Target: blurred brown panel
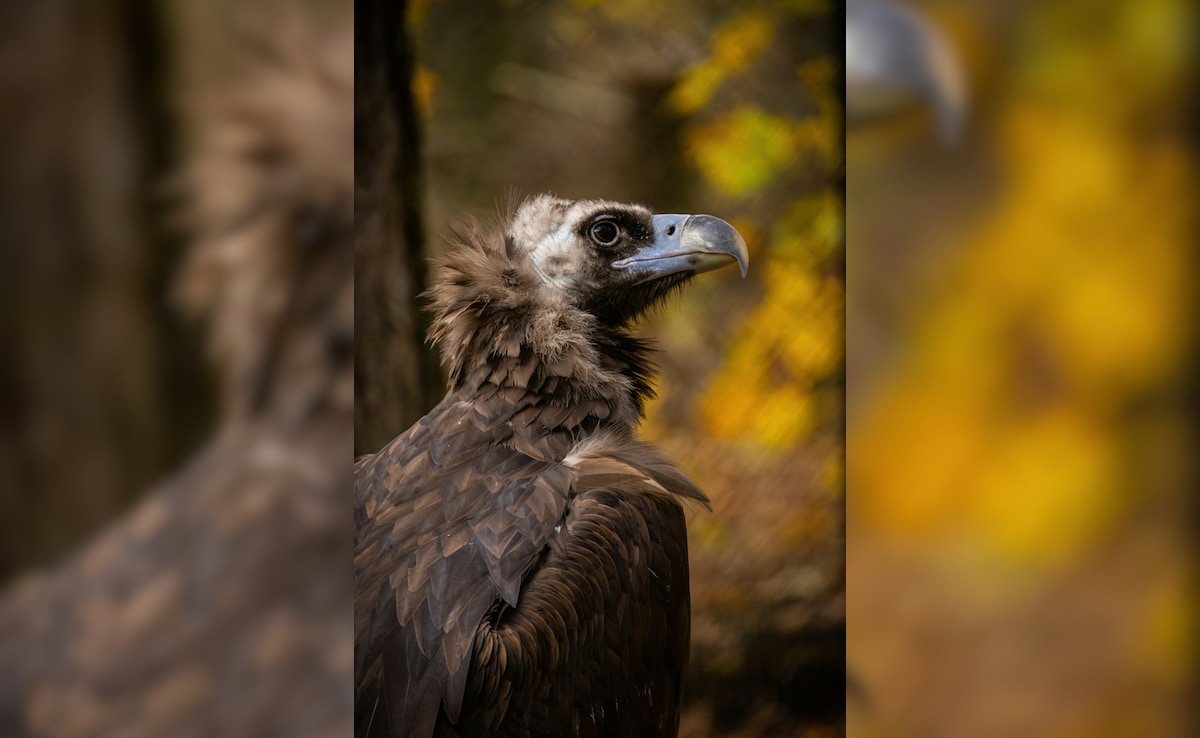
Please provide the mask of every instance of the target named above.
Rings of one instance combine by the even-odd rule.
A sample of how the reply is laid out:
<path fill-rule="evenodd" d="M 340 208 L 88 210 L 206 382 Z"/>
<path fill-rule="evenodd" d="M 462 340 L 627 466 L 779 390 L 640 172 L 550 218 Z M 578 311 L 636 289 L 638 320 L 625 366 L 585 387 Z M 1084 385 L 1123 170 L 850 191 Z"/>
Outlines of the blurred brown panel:
<path fill-rule="evenodd" d="M 0 377 L 0 581 L 19 568 L 53 558 L 121 510 L 187 446 L 194 444 L 197 429 L 208 419 L 205 387 L 193 368 L 195 352 L 180 348 L 170 336 L 180 330 L 161 310 L 163 282 L 173 251 L 153 217 L 153 190 L 168 160 L 169 136 L 161 86 L 165 72 L 154 3 L 135 0 L 52 0 L 36 3 L 6 3 L 0 16 L 0 239 L 4 265 L 0 272 L 0 348 L 5 364 Z M 191 392 L 181 392 L 168 372 L 181 368 Z"/>
<path fill-rule="evenodd" d="M 434 357 L 422 346 L 427 320 L 416 310 L 417 296 L 427 286 L 420 209 L 419 141 L 416 109 L 411 88 L 413 74 L 412 43 L 404 21 L 407 4 L 370 0 L 356 4 L 355 170 L 355 453 L 373 452 L 412 423 L 437 402 L 443 385 Z"/>
<path fill-rule="evenodd" d="M 353 130 L 351 124 L 353 65 L 348 17 L 331 16 L 315 22 L 280 4 L 269 14 L 247 17 L 238 52 L 222 60 L 238 73 L 185 110 L 196 147 L 176 179 L 177 211 L 192 238 L 177 290 L 180 303 L 207 326 L 207 353 L 219 377 L 221 421 L 183 467 L 153 487 L 136 507 L 56 568 L 26 576 L 0 594 L 0 736 L 332 736 L 350 733 L 352 644 L 349 554 L 351 493 Z M 58 464 L 72 466 L 81 452 L 67 445 L 56 450 Z"/>

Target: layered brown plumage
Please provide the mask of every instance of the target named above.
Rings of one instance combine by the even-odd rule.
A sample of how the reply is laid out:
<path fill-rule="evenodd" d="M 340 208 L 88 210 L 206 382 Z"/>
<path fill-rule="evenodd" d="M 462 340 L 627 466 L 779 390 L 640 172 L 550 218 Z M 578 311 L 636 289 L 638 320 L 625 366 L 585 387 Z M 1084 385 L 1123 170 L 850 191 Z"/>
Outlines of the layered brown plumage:
<path fill-rule="evenodd" d="M 681 499 L 707 504 L 706 497 L 676 465 L 633 434 L 650 389 L 649 347 L 628 332 L 639 314 L 694 275 L 735 259 L 745 267 L 745 245 L 730 226 L 709 216 L 653 216 L 646 208 L 601 201 L 567 201 L 543 195 L 527 201 L 497 230 L 466 226 L 431 295 L 435 317 L 431 332 L 449 366 L 450 388 L 440 405 L 388 446 L 356 463 L 356 731 L 359 735 L 436 736 L 675 735 L 690 634 L 686 535 Z"/>

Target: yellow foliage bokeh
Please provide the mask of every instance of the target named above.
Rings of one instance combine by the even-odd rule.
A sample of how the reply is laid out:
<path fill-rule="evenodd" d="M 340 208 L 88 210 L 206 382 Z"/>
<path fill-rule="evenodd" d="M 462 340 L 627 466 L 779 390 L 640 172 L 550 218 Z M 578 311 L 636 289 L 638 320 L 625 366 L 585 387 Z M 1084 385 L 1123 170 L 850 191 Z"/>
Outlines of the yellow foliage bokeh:
<path fill-rule="evenodd" d="M 749 196 L 769 185 L 784 168 L 790 167 L 799 152 L 800 138 L 797 124 L 789 119 L 772 114 L 756 106 L 745 104 L 694 129 L 686 139 L 686 150 L 691 160 L 707 181 L 724 194 L 736 197 Z"/>
<path fill-rule="evenodd" d="M 764 12 L 753 10 L 738 15 L 718 28 L 713 35 L 711 54 L 685 71 L 672 93 L 671 103 L 679 113 L 693 113 L 700 110 L 709 103 L 717 90 L 726 79 L 743 71 L 772 42 L 774 31 L 770 18 Z"/>
<path fill-rule="evenodd" d="M 1001 189 L 988 215 L 963 234 L 916 318 L 911 347 L 902 366 L 893 372 L 851 443 L 855 459 L 864 459 L 856 491 L 865 519 L 876 529 L 915 539 L 934 534 L 971 540 L 979 549 L 1008 563 L 1051 567 L 1089 549 L 1108 532 L 1139 491 L 1123 482 L 1134 475 L 1122 413 L 1132 398 L 1171 377 L 1185 357 L 1178 337 L 1187 331 L 1189 256 L 1186 241 L 1195 182 L 1182 150 L 1167 137 L 1130 142 L 1141 116 L 1132 109 L 1142 100 L 1114 99 L 1110 82 L 1090 72 L 1080 85 L 1074 82 L 1085 68 L 1122 69 L 1141 62 L 1132 55 L 1147 44 L 1145 34 L 1179 9 L 1161 2 L 1121 13 L 1125 26 L 1109 18 L 1099 47 L 1034 45 L 1038 53 L 1017 75 L 1017 88 L 996 112 L 993 145 L 999 156 Z M 1051 29 L 1063 20 L 1047 9 Z M 1176 57 L 1168 42 L 1163 59 Z"/>

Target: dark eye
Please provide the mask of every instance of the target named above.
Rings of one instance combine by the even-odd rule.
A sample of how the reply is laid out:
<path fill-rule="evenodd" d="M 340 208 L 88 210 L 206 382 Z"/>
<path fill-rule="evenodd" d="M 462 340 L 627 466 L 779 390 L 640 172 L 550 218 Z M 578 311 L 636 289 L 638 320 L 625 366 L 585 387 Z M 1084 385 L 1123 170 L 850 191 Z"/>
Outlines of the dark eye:
<path fill-rule="evenodd" d="M 616 243 L 620 236 L 620 230 L 616 224 L 611 221 L 605 220 L 595 223 L 590 230 L 590 237 L 597 245 L 604 246 L 611 246 Z"/>

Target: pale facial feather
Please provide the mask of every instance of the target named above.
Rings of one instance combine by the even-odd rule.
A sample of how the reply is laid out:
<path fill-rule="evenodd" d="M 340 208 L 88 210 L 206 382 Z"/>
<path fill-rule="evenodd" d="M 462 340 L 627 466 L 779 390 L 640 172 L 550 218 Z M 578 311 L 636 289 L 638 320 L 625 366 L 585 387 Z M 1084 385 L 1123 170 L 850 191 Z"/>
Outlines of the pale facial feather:
<path fill-rule="evenodd" d="M 546 194 L 527 201 L 517 212 L 509 229 L 509 235 L 519 247 L 525 249 L 532 265 L 550 291 L 569 299 L 578 293 L 579 286 L 578 279 L 584 272 L 584 265 L 593 254 L 591 244 L 578 234 L 580 225 L 599 211 L 612 208 L 630 209 L 629 205 L 601 200 L 565 201 Z"/>

